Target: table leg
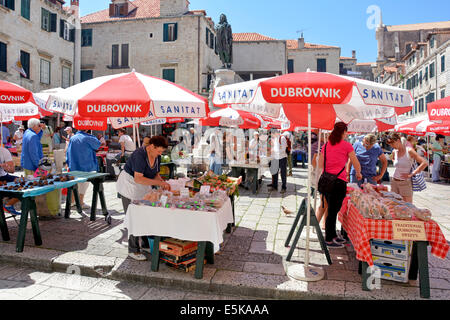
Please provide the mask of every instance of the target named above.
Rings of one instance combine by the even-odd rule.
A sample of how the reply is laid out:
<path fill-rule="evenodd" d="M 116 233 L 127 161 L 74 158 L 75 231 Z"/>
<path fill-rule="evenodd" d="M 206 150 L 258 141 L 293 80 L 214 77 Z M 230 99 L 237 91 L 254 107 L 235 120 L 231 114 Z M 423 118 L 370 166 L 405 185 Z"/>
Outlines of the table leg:
<path fill-rule="evenodd" d="M 30 218 L 32 226 L 33 234 L 36 247 L 37 246 L 41 246 L 42 244 L 42 240 L 39 225 L 35 200 L 33 197 L 32 199 L 28 200 L 30 204 Z"/>
<path fill-rule="evenodd" d="M 420 291 L 420 296 L 423 298 L 430 298 L 430 285 L 429 281 L 428 258 L 428 254 L 427 250 L 428 242 L 424 241 L 418 241 L 417 244 L 418 267 L 419 271 Z"/>
<path fill-rule="evenodd" d="M 70 218 L 71 209 L 72 193 L 73 187 L 69 187 L 68 189 L 67 187 L 66 205 L 65 210 L 65 217 L 66 219 Z"/>
<path fill-rule="evenodd" d="M 91 210 L 90 221 L 96 221 L 96 213 L 98 197 L 99 190 L 98 189 L 98 185 L 97 183 L 93 183 L 93 189 L 92 203 Z"/>
<path fill-rule="evenodd" d="M 287 238 L 285 242 L 285 247 L 289 247 L 290 242 L 301 217 L 304 213 L 306 209 L 306 200 L 303 200 L 300 207 L 296 217 L 289 233 Z"/>
<path fill-rule="evenodd" d="M 252 169 L 252 180 L 253 178 L 252 185 L 252 190 L 253 194 L 257 194 L 258 186 L 258 169 Z"/>
<path fill-rule="evenodd" d="M 212 242 L 207 242 L 206 245 L 205 257 L 207 261 L 208 264 L 214 264 L 214 246 Z"/>
<path fill-rule="evenodd" d="M 234 195 L 230 195 L 229 197 L 231 201 L 232 210 L 233 218 L 233 223 L 228 224 L 226 229 L 226 233 L 231 233 L 232 227 L 236 226 L 235 225 L 235 212 L 234 199 Z"/>
<path fill-rule="evenodd" d="M 411 262 L 408 277 L 411 280 L 417 280 L 419 268 L 418 265 L 418 256 L 417 243 L 413 241 L 413 245 L 411 255 Z"/>
<path fill-rule="evenodd" d="M 9 241 L 10 239 L 9 233 L 6 220 L 4 211 L 3 206 L 3 198 L 0 198 L 0 230 L 2 235 L 2 239 L 5 241 Z"/>
<path fill-rule="evenodd" d="M 109 215 L 108 214 L 105 198 L 104 194 L 104 190 L 102 182 L 97 182 L 99 186 L 98 187 L 99 192 L 98 192 L 100 200 L 102 211 L 105 216 Z"/>
<path fill-rule="evenodd" d="M 72 190 L 76 206 L 77 210 L 77 211 L 80 215 L 82 212 L 82 208 L 80 202 L 78 189 L 78 185 L 74 185 Z"/>
<path fill-rule="evenodd" d="M 369 276 L 368 271 L 368 263 L 364 261 L 362 263 L 362 290 L 365 291 L 370 291 L 369 287 L 368 286 L 368 282 L 370 274 Z"/>
<path fill-rule="evenodd" d="M 18 233 L 18 235 L 16 247 L 16 252 L 23 252 L 24 244 L 25 240 L 26 230 L 28 219 L 28 214 L 30 209 L 29 205 L 29 201 L 25 198 L 23 200 L 22 198 L 21 211 L 21 215 Z"/>
<path fill-rule="evenodd" d="M 202 279 L 203 277 L 203 269 L 205 256 L 206 246 L 207 241 L 200 241 L 202 242 L 198 242 L 198 246 L 196 260 L 195 279 Z"/>
<path fill-rule="evenodd" d="M 159 268 L 160 255 L 160 251 L 159 250 L 161 237 L 159 236 L 154 236 L 153 251 L 151 255 L 151 270 L 155 272 L 158 272 Z"/>

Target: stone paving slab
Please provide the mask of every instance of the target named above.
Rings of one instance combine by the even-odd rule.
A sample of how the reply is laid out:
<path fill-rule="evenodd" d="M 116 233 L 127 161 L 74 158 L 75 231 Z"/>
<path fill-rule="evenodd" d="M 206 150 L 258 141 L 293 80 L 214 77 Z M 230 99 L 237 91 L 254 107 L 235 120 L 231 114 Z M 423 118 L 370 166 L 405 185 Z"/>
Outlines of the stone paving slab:
<path fill-rule="evenodd" d="M 44 244 L 40 247 L 34 246 L 31 228 L 27 229 L 25 249 L 23 253 L 15 253 L 15 242 L 17 235 L 17 226 L 13 220 L 7 220 L 12 240 L 8 242 L 0 242 L 0 288 L 14 288 L 9 297 L 21 294 L 20 287 L 31 287 L 30 292 L 24 295 L 27 299 L 44 299 L 59 293 L 65 299 L 92 299 L 99 298 L 122 299 L 193 299 L 206 296 L 216 298 L 246 296 L 273 299 L 420 299 L 417 280 L 404 284 L 382 280 L 382 290 L 367 292 L 361 290 L 361 277 L 357 274 L 358 262 L 352 247 L 330 250 L 333 264 L 329 266 L 314 233 L 310 232 L 310 264 L 324 268 L 325 277 L 322 281 L 311 283 L 294 280 L 285 275 L 290 266 L 305 262 L 306 229 L 302 234 L 291 261 L 284 261 L 290 249 L 283 246 L 296 214 L 287 216 L 280 210 L 281 205 L 294 212 L 298 210 L 306 189 L 305 170 L 294 168 L 294 177 L 288 177 L 288 191 L 284 196 L 277 192 L 267 192 L 267 185 L 270 181 L 267 177 L 257 197 L 241 189 L 241 197 L 236 200 L 236 227 L 231 234 L 225 234 L 221 252 L 215 255 L 215 265 L 205 265 L 204 278 L 200 280 L 194 278 L 193 272 L 186 273 L 174 270 L 161 263 L 159 272 L 151 272 L 149 261 L 139 262 L 127 258 L 127 233 L 122 224 L 124 214 L 112 181 L 105 184 L 105 193 L 109 210 L 114 213 L 112 226 L 107 225 L 100 210 L 97 211 L 97 221 L 91 222 L 87 213 L 79 214 L 73 211 L 70 220 L 61 218 L 39 222 Z M 414 202 L 417 206 L 430 208 L 445 234 L 450 236 L 450 225 L 448 189 L 450 185 L 429 183 L 426 191 L 415 194 Z M 450 289 L 450 257 L 441 260 L 429 254 L 431 294 L 433 299 L 449 299 Z M 82 275 L 94 277 L 79 284 L 66 284 L 70 276 L 57 274 L 51 276 L 41 271 L 66 272 L 68 267 L 78 267 Z M 21 270 L 5 266 L 5 262 L 14 263 L 25 269 Z M 144 291 L 150 285 L 156 292 Z M 86 196 L 87 201 L 91 196 L 91 186 Z M 3 293 L 0 289 L 0 300 Z"/>

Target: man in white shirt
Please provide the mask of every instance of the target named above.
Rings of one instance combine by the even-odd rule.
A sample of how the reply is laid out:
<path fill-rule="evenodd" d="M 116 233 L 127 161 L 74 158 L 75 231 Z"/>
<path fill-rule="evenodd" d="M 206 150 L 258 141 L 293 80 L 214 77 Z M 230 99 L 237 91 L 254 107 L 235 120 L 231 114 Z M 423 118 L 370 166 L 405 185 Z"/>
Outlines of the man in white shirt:
<path fill-rule="evenodd" d="M 24 130 L 25 130 L 23 125 L 20 125 L 18 129 L 16 130 L 13 138 L 16 144 L 16 147 L 21 146 L 23 138 Z"/>
<path fill-rule="evenodd" d="M 286 154 L 287 142 L 285 136 L 280 136 L 280 132 L 274 132 L 272 135 L 272 142 L 271 155 L 272 159 L 271 164 L 272 184 L 268 186 L 273 191 L 278 191 L 278 172 L 280 171 L 282 183 L 282 188 L 281 193 L 285 193 L 287 188 L 287 152 Z"/>
<path fill-rule="evenodd" d="M 9 173 L 14 173 L 15 169 L 15 166 L 10 153 L 6 148 L 0 146 L 0 180 L 8 183 L 13 182 L 18 177 L 10 175 Z M 4 206 L 4 210 L 9 213 L 13 215 L 20 215 L 21 213 L 15 210 L 14 205 L 20 200 L 12 198 Z"/>
<path fill-rule="evenodd" d="M 132 139 L 129 135 L 126 134 L 126 129 L 122 128 L 123 129 L 119 129 L 119 134 L 118 132 L 119 138 L 119 142 L 121 146 L 122 155 L 125 156 L 129 156 L 136 150 L 136 146 Z"/>

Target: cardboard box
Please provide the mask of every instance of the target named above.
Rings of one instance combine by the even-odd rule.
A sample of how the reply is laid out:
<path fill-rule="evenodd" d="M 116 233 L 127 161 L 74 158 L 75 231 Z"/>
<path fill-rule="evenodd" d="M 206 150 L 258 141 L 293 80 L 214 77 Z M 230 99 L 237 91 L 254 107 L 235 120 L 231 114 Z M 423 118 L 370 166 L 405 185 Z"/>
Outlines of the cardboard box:
<path fill-rule="evenodd" d="M 373 261 L 375 266 L 379 267 L 381 272 L 381 278 L 386 280 L 390 280 L 398 282 L 408 283 L 409 279 L 408 278 L 410 264 L 410 260 L 405 261 L 401 260 L 393 259 L 385 257 L 373 256 Z"/>
<path fill-rule="evenodd" d="M 173 255 L 178 256 L 182 256 L 192 252 L 198 248 L 198 242 L 188 241 L 184 241 L 171 238 L 168 238 L 161 242 L 160 243 L 160 251 Z"/>
<path fill-rule="evenodd" d="M 388 240 L 372 239 L 371 242 L 371 251 L 373 255 L 378 256 L 396 259 L 403 260 L 409 260 L 412 247 L 411 241 Z"/>

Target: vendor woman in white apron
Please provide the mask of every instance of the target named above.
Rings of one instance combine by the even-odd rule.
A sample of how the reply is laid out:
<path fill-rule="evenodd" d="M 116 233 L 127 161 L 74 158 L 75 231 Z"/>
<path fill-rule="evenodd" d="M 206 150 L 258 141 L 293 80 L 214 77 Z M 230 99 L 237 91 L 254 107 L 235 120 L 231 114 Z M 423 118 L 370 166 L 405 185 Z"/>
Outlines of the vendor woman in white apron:
<path fill-rule="evenodd" d="M 126 215 L 129 204 L 134 200 L 142 200 L 146 194 L 150 191 L 152 187 L 160 187 L 166 190 L 170 190 L 170 185 L 163 180 L 159 174 L 160 170 L 161 154 L 168 148 L 168 141 L 163 137 L 159 136 L 151 137 L 149 146 L 139 148 L 131 155 L 119 177 L 116 185 L 117 191 L 121 196 L 124 210 Z M 139 237 L 135 237 L 131 235 L 129 237 L 129 256 L 134 259 L 140 261 L 144 261 L 148 259 L 141 253 L 141 248 L 139 244 Z M 147 237 L 141 237 L 143 243 L 142 250 L 149 251 L 149 245 Z"/>

